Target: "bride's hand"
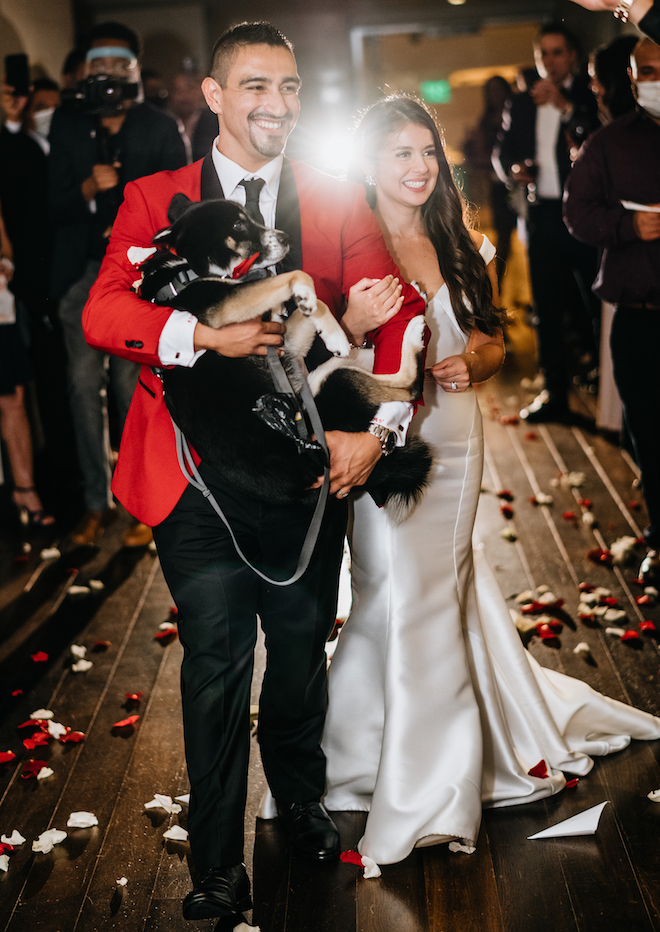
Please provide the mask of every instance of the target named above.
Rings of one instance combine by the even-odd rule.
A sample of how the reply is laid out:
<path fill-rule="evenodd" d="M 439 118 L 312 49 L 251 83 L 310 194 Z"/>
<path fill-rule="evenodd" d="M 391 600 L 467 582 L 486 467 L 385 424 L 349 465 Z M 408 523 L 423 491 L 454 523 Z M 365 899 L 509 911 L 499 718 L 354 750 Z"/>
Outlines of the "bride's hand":
<path fill-rule="evenodd" d="M 426 370 L 443 390 L 449 393 L 465 392 L 471 386 L 471 375 L 469 365 L 469 358 L 467 354 L 449 356 Z"/>
<path fill-rule="evenodd" d="M 341 325 L 353 344 L 359 346 L 363 343 L 366 334 L 380 327 L 397 314 L 403 303 L 402 286 L 398 279 L 389 275 L 382 279 L 363 278 L 349 289 L 347 308 L 341 320 Z"/>

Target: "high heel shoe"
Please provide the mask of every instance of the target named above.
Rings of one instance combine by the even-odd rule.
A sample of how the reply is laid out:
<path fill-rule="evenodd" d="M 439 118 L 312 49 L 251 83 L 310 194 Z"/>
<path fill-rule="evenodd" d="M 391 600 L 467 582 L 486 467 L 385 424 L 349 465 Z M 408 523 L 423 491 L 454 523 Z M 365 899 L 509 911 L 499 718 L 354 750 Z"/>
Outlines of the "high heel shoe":
<path fill-rule="evenodd" d="M 17 510 L 20 523 L 24 526 L 30 529 L 41 529 L 51 527 L 55 524 L 55 517 L 46 513 L 43 507 L 35 510 L 30 510 L 27 505 L 21 504 L 17 500 L 17 496 L 26 495 L 32 493 L 37 494 L 35 486 L 25 487 L 21 487 L 15 486 L 12 495 L 14 505 Z"/>

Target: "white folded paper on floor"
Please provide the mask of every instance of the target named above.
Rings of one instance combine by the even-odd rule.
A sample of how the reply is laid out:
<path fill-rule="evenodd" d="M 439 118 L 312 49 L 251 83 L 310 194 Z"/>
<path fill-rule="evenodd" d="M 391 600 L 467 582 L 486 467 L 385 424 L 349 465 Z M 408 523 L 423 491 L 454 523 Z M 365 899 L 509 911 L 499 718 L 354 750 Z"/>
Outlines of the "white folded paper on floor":
<path fill-rule="evenodd" d="M 180 826 L 175 824 L 163 834 L 163 838 L 170 840 L 184 842 L 188 840 L 188 831 Z"/>
<path fill-rule="evenodd" d="M 606 801 L 566 820 L 528 837 L 528 839 L 535 839 L 557 837 L 565 837 L 595 834 L 601 814 L 608 801 Z"/>

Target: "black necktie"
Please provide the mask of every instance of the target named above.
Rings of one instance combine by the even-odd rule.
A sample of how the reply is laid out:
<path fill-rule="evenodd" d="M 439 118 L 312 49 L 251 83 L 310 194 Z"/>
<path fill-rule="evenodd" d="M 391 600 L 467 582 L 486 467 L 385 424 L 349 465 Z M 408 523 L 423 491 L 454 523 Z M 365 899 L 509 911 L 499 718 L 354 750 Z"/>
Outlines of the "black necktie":
<path fill-rule="evenodd" d="M 264 179 L 258 178 L 251 180 L 244 180 L 239 183 L 246 190 L 246 212 L 258 223 L 265 226 L 264 218 L 259 207 L 259 197 L 261 190 L 265 184 Z"/>

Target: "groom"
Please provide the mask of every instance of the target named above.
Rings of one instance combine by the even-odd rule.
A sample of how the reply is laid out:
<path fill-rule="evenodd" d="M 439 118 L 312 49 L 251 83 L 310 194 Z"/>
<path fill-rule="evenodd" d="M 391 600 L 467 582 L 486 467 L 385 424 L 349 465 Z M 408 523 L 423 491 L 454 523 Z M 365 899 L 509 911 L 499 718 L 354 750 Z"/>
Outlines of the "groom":
<path fill-rule="evenodd" d="M 381 410 L 374 434 L 329 433 L 331 494 L 313 557 L 304 576 L 288 588 L 263 582 L 239 560 L 225 528 L 202 495 L 185 481 L 178 466 L 172 427 L 153 366 L 192 365 L 203 352 L 213 350 L 227 356 L 265 355 L 267 346 L 282 344 L 282 325 L 258 320 L 214 330 L 200 324 L 192 315 L 142 302 L 131 289 L 155 232 L 167 225 L 167 209 L 174 194 L 181 191 L 194 200 L 226 197 L 243 203 L 269 226 L 286 230 L 293 241 L 285 269 L 302 268 L 312 276 L 319 297 L 340 317 L 349 288 L 365 276 L 376 279 L 398 274 L 360 188 L 333 180 L 281 154 L 299 113 L 299 79 L 290 42 L 267 22 L 235 26 L 215 44 L 211 73 L 202 86 L 210 109 L 218 115 L 219 135 L 206 159 L 178 171 L 158 173 L 127 186 L 106 258 L 84 314 L 85 333 L 90 344 L 143 364 L 124 433 L 113 485 L 114 493 L 138 519 L 153 526 L 163 571 L 179 609 L 179 631 L 184 650 L 182 685 L 186 755 L 191 787 L 189 833 L 199 879 L 183 904 L 185 918 L 231 917 L 250 907 L 249 884 L 243 863 L 243 829 L 249 747 L 249 700 L 258 614 L 265 633 L 268 659 L 260 701 L 259 736 L 263 764 L 281 822 L 296 852 L 322 862 L 339 854 L 339 834 L 320 802 L 325 790 L 325 761 L 320 744 L 327 702 L 324 642 L 333 624 L 346 518 L 345 494 L 354 486 L 363 484 L 381 454 L 386 410 Z M 236 532 L 244 552 L 270 575 L 295 566 L 312 511 L 308 506 L 269 506 L 224 484 L 202 462 L 200 470 Z M 403 331 L 409 319 L 424 312 L 416 291 L 404 284 L 404 305 L 397 316 L 371 334 L 378 372 L 398 370 Z M 392 429 L 399 437 L 404 419 L 395 405 Z"/>

